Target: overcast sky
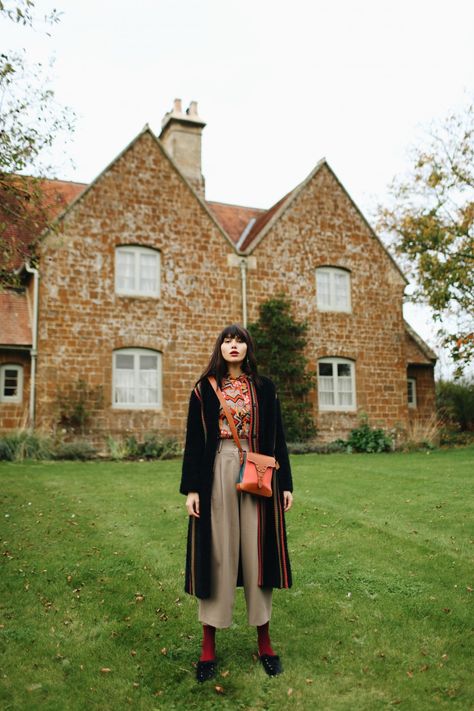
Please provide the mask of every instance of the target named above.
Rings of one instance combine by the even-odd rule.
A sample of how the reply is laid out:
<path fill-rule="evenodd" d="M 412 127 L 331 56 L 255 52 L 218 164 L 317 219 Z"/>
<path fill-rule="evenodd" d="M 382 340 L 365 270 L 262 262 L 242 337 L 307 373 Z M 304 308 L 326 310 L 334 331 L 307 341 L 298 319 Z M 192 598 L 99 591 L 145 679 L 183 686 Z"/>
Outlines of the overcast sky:
<path fill-rule="evenodd" d="M 4 21 L 0 24 L 0 47 L 26 47 L 31 60 L 56 57 L 52 84 L 59 102 L 72 106 L 78 117 L 76 134 L 66 153 L 74 161 L 74 168 L 63 161 L 58 177 L 90 182 L 148 122 L 158 134 L 162 118 L 177 96 L 185 106 L 197 99 L 201 116 L 207 123 L 203 138 L 203 165 L 207 199 L 267 208 L 305 178 L 323 155 L 369 220 L 377 202 L 385 200 L 388 182 L 408 166 L 407 148 L 418 140 L 428 123 L 463 105 L 474 90 L 474 2 L 470 0 L 359 0 L 69 0 L 36 0 L 39 14 L 54 6 L 63 13 L 60 23 L 51 30 L 52 36 L 15 27 Z M 421 335 L 433 343 L 427 312 L 410 308 L 406 315 Z M 63 152 L 55 157 L 59 165 Z"/>

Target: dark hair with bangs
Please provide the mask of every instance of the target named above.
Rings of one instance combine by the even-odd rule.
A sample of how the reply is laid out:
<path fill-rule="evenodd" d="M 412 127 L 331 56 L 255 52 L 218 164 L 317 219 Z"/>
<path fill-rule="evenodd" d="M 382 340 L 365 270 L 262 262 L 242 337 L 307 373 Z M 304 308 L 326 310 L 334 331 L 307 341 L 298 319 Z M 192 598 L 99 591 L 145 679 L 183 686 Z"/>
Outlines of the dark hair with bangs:
<path fill-rule="evenodd" d="M 254 352 L 254 346 L 253 341 L 248 330 L 239 324 L 231 324 L 222 330 L 216 340 L 214 348 L 207 366 L 201 375 L 198 382 L 204 380 L 209 376 L 214 376 L 220 388 L 222 381 L 228 372 L 228 364 L 222 356 L 221 345 L 226 337 L 238 337 L 247 344 L 247 354 L 241 366 L 243 372 L 252 377 L 255 383 L 259 383 L 258 369 Z"/>

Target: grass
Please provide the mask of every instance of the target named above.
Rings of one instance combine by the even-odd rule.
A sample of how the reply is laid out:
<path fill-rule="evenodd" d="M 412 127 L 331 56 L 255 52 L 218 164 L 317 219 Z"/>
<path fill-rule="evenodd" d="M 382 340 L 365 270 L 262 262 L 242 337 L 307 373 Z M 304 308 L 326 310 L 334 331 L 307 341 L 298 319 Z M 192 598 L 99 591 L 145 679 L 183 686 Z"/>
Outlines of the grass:
<path fill-rule="evenodd" d="M 294 456 L 295 505 L 287 520 L 295 587 L 275 592 L 271 639 L 283 660 L 285 674 L 269 680 L 251 654 L 256 652 L 254 630 L 247 626 L 242 594 L 238 595 L 233 628 L 218 633 L 219 676 L 215 682 L 197 686 L 192 663 L 198 656 L 200 637 L 195 600 L 182 592 L 186 519 L 183 498 L 177 492 L 180 462 L 139 463 L 45 462 L 0 465 L 2 568 L 0 584 L 1 709 L 142 709 L 302 709 L 368 711 L 398 707 L 411 711 L 439 709 L 469 709 L 474 707 L 472 589 L 474 585 L 473 483 L 474 448 L 409 454 Z"/>

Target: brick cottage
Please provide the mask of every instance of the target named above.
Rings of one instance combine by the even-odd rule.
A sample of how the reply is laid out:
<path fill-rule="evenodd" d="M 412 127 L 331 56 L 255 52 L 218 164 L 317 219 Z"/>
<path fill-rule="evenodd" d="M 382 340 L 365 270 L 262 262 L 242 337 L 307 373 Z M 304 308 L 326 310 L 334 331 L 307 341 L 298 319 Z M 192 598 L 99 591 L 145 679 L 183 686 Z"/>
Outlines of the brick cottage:
<path fill-rule="evenodd" d="M 321 442 L 347 434 L 365 412 L 373 425 L 406 429 L 411 421 L 427 422 L 434 412 L 434 353 L 402 318 L 402 303 L 406 279 L 324 159 L 305 180 L 268 210 L 207 201 L 201 171 L 201 137 L 204 124 L 193 101 L 185 113 L 176 99 L 173 110 L 165 115 L 159 139 L 148 126 L 88 185 L 48 180 L 47 189 L 54 190 L 66 206 L 58 217 L 59 229 L 46 234 L 40 244 L 37 270 L 25 264 L 21 270 L 22 288 L 0 292 L 0 430 L 4 432 L 30 425 L 44 432 L 58 428 L 62 401 L 76 402 L 82 382 L 90 415 L 86 424 L 86 437 L 103 448 L 106 435 L 118 437 L 156 432 L 182 439 L 190 390 L 206 362 L 215 337 L 225 323 L 257 320 L 259 303 L 271 296 L 285 291 L 292 303 L 295 316 L 309 323 L 307 356 L 317 375 L 317 390 L 310 405 Z"/>

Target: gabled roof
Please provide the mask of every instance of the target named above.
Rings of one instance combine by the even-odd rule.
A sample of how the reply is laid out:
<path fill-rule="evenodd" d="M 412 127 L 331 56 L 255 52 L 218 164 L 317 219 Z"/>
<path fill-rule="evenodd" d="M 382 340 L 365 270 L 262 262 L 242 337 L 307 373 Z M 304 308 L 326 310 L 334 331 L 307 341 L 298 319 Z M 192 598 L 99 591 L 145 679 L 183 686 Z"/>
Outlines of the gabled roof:
<path fill-rule="evenodd" d="M 1 315 L 0 324 L 0 346 L 31 346 L 32 342 L 32 332 L 26 293 L 10 290 L 0 291 L 0 311 Z"/>
<path fill-rule="evenodd" d="M 194 189 L 190 183 L 180 170 L 174 160 L 165 148 L 163 144 L 157 137 L 148 124 L 145 124 L 144 128 L 131 141 L 101 172 L 67 207 L 57 219 L 58 221 L 63 219 L 74 207 L 80 201 L 92 190 L 101 179 L 122 156 L 133 147 L 136 142 L 146 133 L 150 135 L 160 150 L 169 162 L 181 180 L 192 193 L 224 237 L 228 241 L 233 245 L 231 238 L 218 221 L 206 202 Z"/>
<path fill-rule="evenodd" d="M 258 221 L 259 217 L 268 213 L 264 209 L 248 207 L 212 201 L 206 201 L 207 205 L 214 214 L 216 218 L 223 228 L 227 233 L 235 245 L 237 245 L 245 232 L 253 224 Z"/>
<path fill-rule="evenodd" d="M 419 335 L 411 326 L 405 319 L 404 321 L 405 329 L 408 335 L 415 343 L 422 353 L 426 358 L 434 363 L 437 359 L 437 355 L 423 339 Z"/>

